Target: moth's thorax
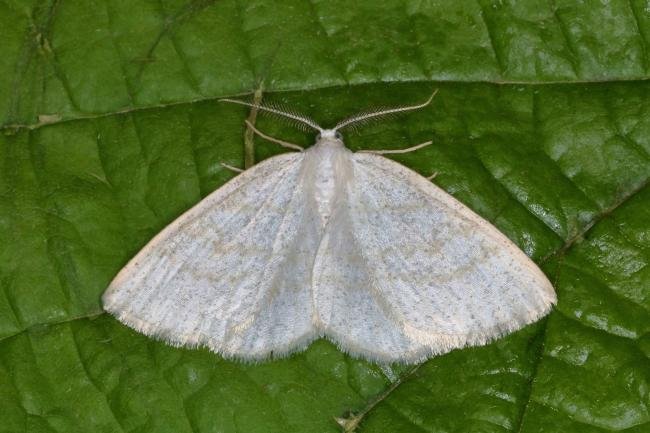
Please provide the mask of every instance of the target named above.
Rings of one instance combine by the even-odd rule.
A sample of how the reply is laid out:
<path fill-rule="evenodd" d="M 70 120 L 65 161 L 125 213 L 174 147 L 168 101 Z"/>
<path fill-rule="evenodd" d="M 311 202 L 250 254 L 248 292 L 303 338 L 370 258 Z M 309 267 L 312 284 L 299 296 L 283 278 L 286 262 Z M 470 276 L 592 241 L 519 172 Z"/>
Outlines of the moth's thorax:
<path fill-rule="evenodd" d="M 314 145 L 307 152 L 310 159 L 310 164 L 312 184 L 314 197 L 323 227 L 328 221 L 331 216 L 338 199 L 344 191 L 345 184 L 349 176 L 350 151 L 346 148 L 342 140 L 333 136 L 327 136 L 323 133 Z"/>

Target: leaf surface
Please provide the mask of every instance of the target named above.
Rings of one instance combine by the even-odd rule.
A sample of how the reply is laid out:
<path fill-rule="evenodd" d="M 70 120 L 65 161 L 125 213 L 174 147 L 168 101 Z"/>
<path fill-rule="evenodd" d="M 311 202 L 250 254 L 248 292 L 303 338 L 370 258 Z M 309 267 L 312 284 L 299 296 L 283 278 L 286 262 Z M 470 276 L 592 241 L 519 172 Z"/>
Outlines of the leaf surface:
<path fill-rule="evenodd" d="M 93 2 L 1 2 L 0 123 L 0 272 L 0 432 L 294 432 L 338 431 L 336 417 L 363 432 L 570 432 L 645 431 L 650 423 L 650 230 L 650 101 L 649 61 L 650 11 L 643 0 L 596 2 L 387 1 L 380 7 L 368 2 L 114 1 Z M 550 317 L 485 347 L 458 350 L 426 362 L 414 370 L 399 366 L 379 366 L 347 357 L 325 340 L 290 358 L 251 365 L 224 360 L 204 350 L 179 350 L 141 336 L 101 313 L 99 297 L 112 277 L 147 241 L 173 219 L 233 176 L 220 162 L 242 166 L 245 108 L 218 103 L 220 97 L 253 92 L 262 82 L 265 98 L 297 108 L 325 126 L 366 107 L 418 102 L 439 87 L 434 104 L 419 112 L 371 126 L 345 137 L 350 149 L 398 149 L 433 138 L 435 145 L 394 159 L 427 176 L 437 171 L 435 182 L 494 224 L 540 264 L 556 287 L 560 303 Z M 314 138 L 269 118 L 260 117 L 256 126 L 273 136 L 308 145 Z M 282 151 L 275 144 L 258 141 L 257 161 Z"/>

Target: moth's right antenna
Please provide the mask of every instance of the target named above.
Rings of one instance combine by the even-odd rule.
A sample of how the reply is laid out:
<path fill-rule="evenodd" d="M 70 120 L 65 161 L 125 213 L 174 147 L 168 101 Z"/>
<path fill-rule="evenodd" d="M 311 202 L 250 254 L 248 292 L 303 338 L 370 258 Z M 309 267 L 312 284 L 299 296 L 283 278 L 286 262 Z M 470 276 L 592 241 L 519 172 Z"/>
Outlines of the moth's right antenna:
<path fill-rule="evenodd" d="M 219 100 L 220 101 L 232 103 L 256 108 L 259 110 L 268 112 L 277 115 L 282 116 L 307 126 L 321 133 L 323 132 L 323 128 L 322 128 L 311 119 L 305 116 L 295 113 L 284 111 L 270 106 L 259 104 L 250 103 L 248 102 L 235 99 L 224 98 Z"/>
<path fill-rule="evenodd" d="M 372 119 L 389 115 L 420 109 L 426 107 L 432 100 L 438 91 L 438 89 L 436 89 L 425 102 L 418 104 L 409 106 L 405 106 L 383 109 L 376 111 L 362 112 L 346 119 L 338 123 L 333 129 L 338 130 L 356 123 L 364 123 Z"/>

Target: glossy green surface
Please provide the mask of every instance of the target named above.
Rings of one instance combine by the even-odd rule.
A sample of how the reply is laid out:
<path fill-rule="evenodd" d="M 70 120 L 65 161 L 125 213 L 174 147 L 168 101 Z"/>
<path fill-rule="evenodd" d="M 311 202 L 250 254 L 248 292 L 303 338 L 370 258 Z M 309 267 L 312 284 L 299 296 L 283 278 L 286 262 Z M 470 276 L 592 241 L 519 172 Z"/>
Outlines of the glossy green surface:
<path fill-rule="evenodd" d="M 336 432 L 336 420 L 363 411 L 360 432 L 644 432 L 650 427 L 650 133 L 650 13 L 644 1 L 467 2 L 399 1 L 372 3 L 311 1 L 259 2 L 23 2 L 0 1 L 0 26 L 4 31 L 0 69 L 0 219 L 0 432 Z M 99 297 L 119 268 L 167 223 L 233 176 L 219 164 L 242 165 L 245 108 L 216 102 L 217 97 L 253 91 L 263 78 L 268 98 L 305 112 L 325 126 L 362 108 L 422 101 L 435 87 L 440 89 L 433 104 L 420 112 L 375 124 L 345 137 L 350 148 L 401 148 L 433 138 L 435 145 L 394 159 L 426 175 L 438 172 L 435 182 L 497 226 L 538 263 L 555 284 L 560 303 L 549 317 L 488 346 L 461 350 L 430 360 L 409 376 L 404 366 L 382 367 L 351 359 L 323 340 L 291 358 L 253 365 L 225 361 L 207 351 L 174 349 L 140 335 L 101 313 Z M 257 126 L 270 134 L 306 145 L 314 139 L 271 118 L 261 118 Z M 257 141 L 258 161 L 281 151 L 275 144 Z M 366 413 L 370 403 L 396 379 L 402 381 Z"/>

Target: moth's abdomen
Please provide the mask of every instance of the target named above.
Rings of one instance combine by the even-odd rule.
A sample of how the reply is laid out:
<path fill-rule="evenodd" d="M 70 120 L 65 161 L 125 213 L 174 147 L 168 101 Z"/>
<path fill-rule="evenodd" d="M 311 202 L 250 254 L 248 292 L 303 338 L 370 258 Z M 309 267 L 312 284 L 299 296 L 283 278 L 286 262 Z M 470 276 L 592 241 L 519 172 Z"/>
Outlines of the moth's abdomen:
<path fill-rule="evenodd" d="M 321 218 L 321 222 L 324 227 L 327 223 L 332 213 L 333 204 L 336 198 L 336 174 L 335 165 L 331 158 L 323 158 L 320 162 L 319 166 L 315 173 L 314 182 L 315 201 L 316 201 L 318 212 Z"/>

